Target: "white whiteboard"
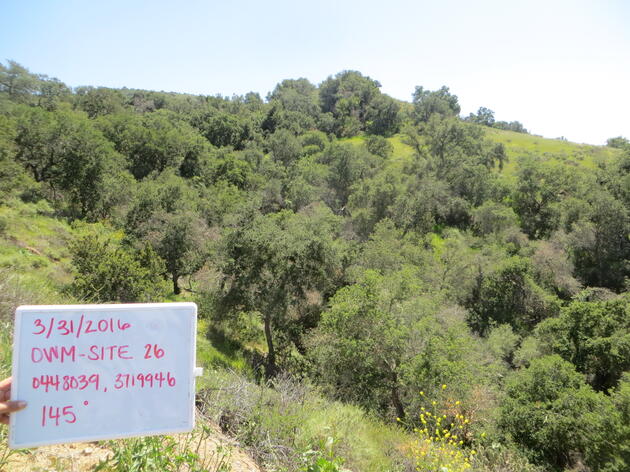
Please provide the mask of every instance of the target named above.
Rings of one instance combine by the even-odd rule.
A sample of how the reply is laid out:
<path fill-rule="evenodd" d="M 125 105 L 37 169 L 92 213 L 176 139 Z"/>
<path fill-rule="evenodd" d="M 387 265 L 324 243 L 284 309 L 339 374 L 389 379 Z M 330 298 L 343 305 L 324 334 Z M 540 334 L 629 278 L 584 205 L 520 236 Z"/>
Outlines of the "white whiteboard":
<path fill-rule="evenodd" d="M 21 306 L 16 310 L 13 355 L 13 381 L 10 399 L 27 401 L 27 408 L 10 416 L 9 446 L 15 449 L 42 445 L 190 431 L 194 426 L 196 322 L 197 308 L 194 303 L 163 303 L 155 304 L 66 305 L 50 306 Z"/>

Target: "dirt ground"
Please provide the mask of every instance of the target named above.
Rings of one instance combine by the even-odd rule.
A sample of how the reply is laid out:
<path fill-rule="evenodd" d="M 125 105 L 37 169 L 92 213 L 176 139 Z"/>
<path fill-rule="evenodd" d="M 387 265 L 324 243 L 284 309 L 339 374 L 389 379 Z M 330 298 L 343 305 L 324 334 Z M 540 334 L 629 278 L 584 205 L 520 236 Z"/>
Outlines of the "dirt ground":
<path fill-rule="evenodd" d="M 105 443 L 74 443 L 48 446 L 30 450 L 13 455 L 7 465 L 0 472 L 88 472 L 102 460 L 106 459 L 113 451 Z M 257 466 L 253 460 L 239 448 L 237 443 L 223 434 L 218 428 L 214 427 L 211 435 L 201 441 L 198 452 L 201 459 L 211 458 L 218 447 L 228 448 L 231 452 L 229 461 L 231 465 L 231 472 L 264 472 L 261 468 Z M 183 442 L 187 435 L 173 435 L 179 442 Z M 196 448 L 198 440 L 194 440 Z"/>

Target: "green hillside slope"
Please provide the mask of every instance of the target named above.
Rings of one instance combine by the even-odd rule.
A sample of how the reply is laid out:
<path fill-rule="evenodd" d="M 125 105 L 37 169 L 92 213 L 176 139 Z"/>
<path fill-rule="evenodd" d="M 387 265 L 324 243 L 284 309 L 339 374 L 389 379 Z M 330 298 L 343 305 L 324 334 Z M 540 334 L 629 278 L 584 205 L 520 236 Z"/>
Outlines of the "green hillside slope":
<path fill-rule="evenodd" d="M 501 172 L 507 175 L 513 175 L 518 167 L 518 158 L 530 156 L 543 160 L 550 160 L 564 163 L 573 166 L 582 166 L 588 168 L 594 168 L 600 163 L 612 160 L 623 152 L 619 149 L 609 147 L 575 143 L 560 139 L 551 139 L 538 136 L 486 127 L 484 127 L 486 137 L 491 141 L 503 144 L 508 158 Z M 414 152 L 412 147 L 406 144 L 404 135 L 399 133 L 387 139 L 392 146 L 393 151 L 390 160 L 390 164 L 409 162 Z M 358 145 L 364 144 L 365 140 L 363 136 L 354 137 L 340 140 L 342 142 Z"/>
<path fill-rule="evenodd" d="M 71 281 L 67 245 L 72 237 L 73 231 L 69 225 L 63 221 L 52 217 L 52 208 L 43 200 L 37 204 L 25 203 L 18 200 L 10 200 L 0 207 L 0 269 L 4 286 L 10 286 L 12 290 L 20 292 L 27 303 L 44 302 L 52 303 L 60 301 L 63 285 Z"/>
<path fill-rule="evenodd" d="M 549 139 L 538 136 L 490 128 L 485 128 L 486 136 L 493 141 L 504 144 L 509 159 L 504 169 L 507 174 L 513 173 L 516 167 L 516 158 L 522 156 L 536 156 L 542 158 L 547 158 L 559 161 L 563 161 L 570 165 L 578 165 L 593 168 L 599 163 L 613 158 L 621 153 L 619 149 L 603 146 L 597 146 L 585 144 L 579 144 L 559 139 Z"/>

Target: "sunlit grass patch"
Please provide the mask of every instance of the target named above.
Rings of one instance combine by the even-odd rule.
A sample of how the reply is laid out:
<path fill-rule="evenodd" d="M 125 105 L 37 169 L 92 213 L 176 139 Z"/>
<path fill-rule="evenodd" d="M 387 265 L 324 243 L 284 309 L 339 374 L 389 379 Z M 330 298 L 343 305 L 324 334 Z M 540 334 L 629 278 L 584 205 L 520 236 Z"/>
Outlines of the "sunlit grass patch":
<path fill-rule="evenodd" d="M 560 139 L 550 139 L 532 135 L 484 127 L 487 139 L 504 144 L 508 158 L 504 166 L 503 173 L 509 175 L 514 174 L 518 168 L 517 157 L 524 156 L 533 156 L 570 165 L 594 169 L 598 163 L 613 159 L 621 152 L 616 149 L 604 146 L 597 146 L 585 144 L 579 144 Z"/>
<path fill-rule="evenodd" d="M 0 272 L 4 269 L 10 277 L 20 276 L 22 285 L 46 292 L 53 292 L 70 281 L 70 271 L 69 267 L 70 255 L 67 248 L 68 243 L 72 237 L 72 230 L 68 224 L 50 216 L 51 209 L 44 201 L 36 204 L 22 202 L 18 200 L 10 200 L 0 207 Z"/>

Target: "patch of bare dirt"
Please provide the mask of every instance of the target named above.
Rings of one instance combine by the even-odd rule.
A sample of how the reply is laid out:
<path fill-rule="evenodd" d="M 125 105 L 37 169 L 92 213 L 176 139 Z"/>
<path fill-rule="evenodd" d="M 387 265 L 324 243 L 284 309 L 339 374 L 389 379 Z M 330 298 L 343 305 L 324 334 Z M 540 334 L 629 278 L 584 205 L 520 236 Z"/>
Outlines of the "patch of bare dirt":
<path fill-rule="evenodd" d="M 1 470 L 8 472 L 47 472 L 51 471 L 60 472 L 78 472 L 91 471 L 93 467 L 101 460 L 106 459 L 111 452 L 111 450 L 97 443 L 71 443 L 73 444 L 52 445 L 18 452 L 11 457 L 7 466 Z"/>
<path fill-rule="evenodd" d="M 1 472 L 89 472 L 101 461 L 106 459 L 112 454 L 112 450 L 107 443 L 77 443 L 47 446 L 14 454 Z M 216 425 L 212 425 L 211 432 L 207 437 L 199 432 L 192 433 L 192 437 L 188 434 L 173 435 L 179 444 L 185 443 L 189 444 L 189 448 L 197 452 L 201 462 L 209 467 L 216 466 L 218 458 L 223 457 L 231 466 L 231 472 L 264 472 L 253 459 L 240 449 L 237 442 L 223 434 Z"/>

